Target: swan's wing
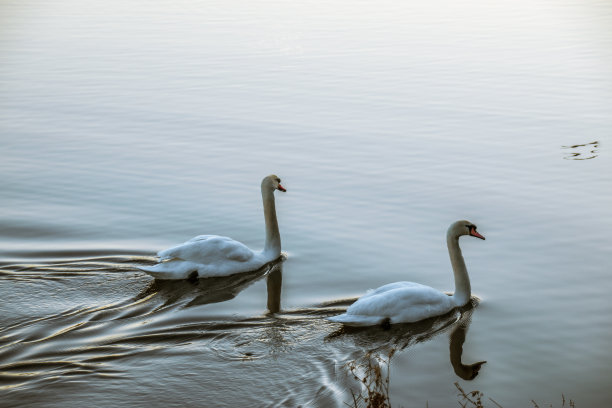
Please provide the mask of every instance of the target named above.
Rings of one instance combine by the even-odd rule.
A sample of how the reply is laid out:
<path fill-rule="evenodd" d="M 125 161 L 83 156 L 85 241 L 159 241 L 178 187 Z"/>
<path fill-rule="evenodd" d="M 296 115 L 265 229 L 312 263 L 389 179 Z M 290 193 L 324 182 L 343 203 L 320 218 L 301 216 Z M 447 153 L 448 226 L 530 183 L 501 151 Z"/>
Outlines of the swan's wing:
<path fill-rule="evenodd" d="M 220 237 L 221 236 L 211 235 L 199 235 L 185 242 L 194 242 L 199 241 L 206 240 L 210 238 L 216 237 Z M 226 237 L 221 237 L 224 238 L 228 238 Z"/>
<path fill-rule="evenodd" d="M 200 264 L 208 264 L 228 261 L 245 262 L 250 260 L 254 255 L 253 251 L 241 243 L 230 238 L 226 237 L 210 235 L 203 235 L 194 238 L 180 245 L 159 252 L 158 255 L 162 261 L 177 259 L 188 261 Z"/>
<path fill-rule="evenodd" d="M 225 258 L 228 259 L 239 262 L 245 262 L 250 260 L 254 256 L 254 252 L 249 248 L 245 245 L 241 243 L 230 238 L 224 238 L 226 239 L 219 242 L 219 248 L 220 252 L 225 254 Z"/>
<path fill-rule="evenodd" d="M 388 317 L 394 322 L 401 321 L 405 322 L 416 321 L 449 310 L 452 306 L 451 298 L 443 293 L 428 286 L 410 282 L 398 282 L 381 287 L 363 296 L 347 309 L 347 314 L 363 316 L 377 316 L 382 319 Z"/>
<path fill-rule="evenodd" d="M 428 289 L 426 288 L 432 289 L 429 287 L 418 283 L 412 282 L 407 282 L 403 281 L 401 282 L 396 282 L 387 284 L 375 289 L 368 290 L 362 298 L 373 296 L 388 292 L 395 290 L 408 289 L 417 289 L 421 288 Z"/>

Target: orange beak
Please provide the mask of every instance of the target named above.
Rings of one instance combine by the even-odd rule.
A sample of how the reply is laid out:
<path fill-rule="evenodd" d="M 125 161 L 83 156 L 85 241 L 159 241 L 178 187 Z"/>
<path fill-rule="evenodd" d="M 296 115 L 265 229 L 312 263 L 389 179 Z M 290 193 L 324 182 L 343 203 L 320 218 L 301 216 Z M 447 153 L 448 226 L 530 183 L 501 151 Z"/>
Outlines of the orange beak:
<path fill-rule="evenodd" d="M 481 239 L 484 240 L 485 240 L 485 237 L 480 234 L 476 231 L 475 227 L 472 227 L 470 230 L 470 235 Z"/>

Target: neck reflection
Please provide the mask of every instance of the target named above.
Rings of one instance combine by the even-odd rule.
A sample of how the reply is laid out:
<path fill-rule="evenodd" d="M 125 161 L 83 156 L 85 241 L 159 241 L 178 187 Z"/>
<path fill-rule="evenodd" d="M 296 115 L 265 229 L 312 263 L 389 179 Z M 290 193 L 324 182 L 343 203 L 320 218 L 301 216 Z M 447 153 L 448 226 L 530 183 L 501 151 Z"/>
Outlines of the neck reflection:
<path fill-rule="evenodd" d="M 280 312 L 281 308 L 281 298 L 282 276 L 282 270 L 283 262 L 281 261 L 274 264 L 271 269 L 266 278 L 267 290 L 267 306 L 269 313 L 273 313 L 272 314 Z"/>
<path fill-rule="evenodd" d="M 479 373 L 481 366 L 487 361 L 482 361 L 467 365 L 462 363 L 463 345 L 465 341 L 468 328 L 471 321 L 471 316 L 467 316 L 467 318 L 459 321 L 450 335 L 450 361 L 456 375 L 465 380 L 470 381 L 474 379 Z"/>
<path fill-rule="evenodd" d="M 459 310 L 459 316 L 455 313 L 415 324 L 393 325 L 389 330 L 383 330 L 379 327 L 364 329 L 350 329 L 327 338 L 342 338 L 349 334 L 360 350 L 355 352 L 352 359 L 345 364 L 349 378 L 355 380 L 355 385 L 349 388 L 354 405 L 346 404 L 350 406 L 359 406 L 370 401 L 378 401 L 379 405 L 374 406 L 390 406 L 389 397 L 389 392 L 391 365 L 392 358 L 400 351 L 414 344 L 426 341 L 441 333 L 453 328 L 449 335 L 450 343 L 449 351 L 451 364 L 456 375 L 462 379 L 468 381 L 475 379 L 479 373 L 482 366 L 487 361 L 481 361 L 471 364 L 463 364 L 462 360 L 463 348 L 470 323 L 472 310 L 476 302 L 472 300 L 469 304 Z"/>

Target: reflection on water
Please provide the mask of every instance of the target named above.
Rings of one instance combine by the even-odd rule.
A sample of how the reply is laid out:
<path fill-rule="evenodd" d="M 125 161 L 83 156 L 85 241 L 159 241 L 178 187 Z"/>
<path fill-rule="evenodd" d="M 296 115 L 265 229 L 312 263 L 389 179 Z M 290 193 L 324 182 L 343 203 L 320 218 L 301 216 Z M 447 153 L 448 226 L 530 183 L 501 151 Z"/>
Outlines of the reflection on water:
<path fill-rule="evenodd" d="M 280 311 L 281 307 L 281 300 L 282 278 L 282 269 L 283 261 L 274 264 L 268 273 L 266 278 L 267 288 L 267 308 L 270 313 L 276 313 Z"/>
<path fill-rule="evenodd" d="M 224 375 L 238 375 L 245 367 L 234 364 L 238 362 L 254 364 L 249 370 L 267 369 L 267 376 L 253 380 L 253 396 L 263 387 L 270 393 L 267 397 L 272 405 L 344 406 L 344 402 L 376 398 L 380 401 L 389 399 L 389 370 L 392 357 L 406 348 L 431 340 L 441 333 L 450 331 L 450 359 L 454 372 L 463 379 L 472 380 L 483 363 L 463 364 L 461 358 L 465 336 L 476 301 L 447 315 L 414 324 L 395 325 L 387 330 L 379 328 L 355 329 L 344 327 L 337 331 L 337 325 L 324 319 L 352 303 L 354 299 L 333 302 L 317 307 L 282 310 L 281 302 L 284 257 L 257 271 L 226 277 L 176 281 L 150 280 L 134 295 L 112 303 L 79 307 L 16 322 L 0 329 L 0 358 L 1 388 L 6 394 L 7 407 L 20 400 L 32 406 L 45 406 L 49 403 L 36 392 L 52 383 L 74 394 L 83 381 L 109 386 L 115 381 L 122 382 L 164 374 L 162 381 L 186 379 L 173 371 L 182 364 L 210 381 L 215 379 L 202 372 L 202 367 L 213 368 Z M 125 265 L 132 257 L 108 256 L 94 260 L 78 260 L 22 265 L 3 265 L 7 279 L 18 276 L 21 283 L 40 282 L 57 283 L 56 278 L 64 275 L 63 285 L 73 282 L 88 270 L 90 278 L 108 282 L 114 265 Z M 223 309 L 244 291 L 264 280 L 267 295 L 261 298 L 261 311 L 266 305 L 266 312 L 258 316 L 218 316 L 205 310 L 218 305 Z M 134 384 L 133 388 L 143 392 L 158 385 L 158 380 L 152 379 L 150 384 Z M 287 384 L 276 392 L 270 391 L 268 381 Z M 349 381 L 348 375 L 359 379 L 359 388 Z M 158 365 L 169 358 L 174 362 L 166 367 Z M 242 401 L 246 396 L 242 393 L 236 397 Z M 151 260 L 140 256 L 138 262 Z M 269 372 L 270 358 L 275 362 Z M 285 377 L 281 383 L 277 376 Z"/>
<path fill-rule="evenodd" d="M 257 326 L 253 323 L 232 321 L 220 322 L 204 319 L 197 315 L 176 313 L 189 308 L 231 300 L 248 287 L 264 277 L 268 278 L 268 303 L 272 312 L 280 310 L 281 279 L 283 256 L 279 260 L 256 271 L 222 278 L 209 278 L 192 281 L 153 281 L 136 295 L 123 301 L 94 307 L 78 307 L 54 314 L 28 319 L 3 327 L 0 332 L 0 390 L 25 390 L 62 379 L 81 377 L 120 378 L 125 373 L 121 360 L 131 357 L 147 355 L 194 341 L 225 339 L 233 329 Z M 19 282 L 53 282 L 60 280 L 83 278 L 83 274 L 94 276 L 103 270 L 106 275 L 120 269 L 122 265 L 135 259 L 117 256 L 96 259 L 23 265 L 4 265 L 1 271 L 5 279 L 14 279 Z M 237 356 L 253 358 L 252 353 L 245 352 Z"/>
<path fill-rule="evenodd" d="M 353 406 L 358 407 L 364 404 L 368 407 L 390 407 L 390 382 L 391 360 L 394 355 L 410 346 L 430 340 L 441 333 L 452 329 L 449 338 L 450 362 L 456 375 L 465 381 L 471 381 L 478 375 L 482 366 L 487 361 L 481 361 L 467 365 L 462 362 L 463 347 L 471 320 L 472 311 L 477 304 L 477 299 L 473 299 L 470 303 L 462 308 L 445 315 L 418 323 L 394 325 L 383 330 L 378 327 L 365 329 L 345 327 L 332 334 L 329 338 L 344 338 L 349 337 L 353 343 L 367 352 L 355 351 L 354 358 L 345 364 L 349 374 L 357 383 L 357 389 L 351 388 L 351 393 Z"/>
<path fill-rule="evenodd" d="M 280 295 L 282 280 L 282 264 L 286 258 L 283 254 L 279 259 L 267 264 L 255 271 L 237 274 L 225 277 L 193 278 L 182 280 L 155 280 L 137 297 L 144 298 L 153 295 L 166 299 L 165 305 L 177 303 L 182 299 L 190 299 L 184 307 L 224 302 L 233 299 L 242 291 L 255 282 L 266 276 L 268 292 L 268 309 L 272 314 L 280 310 Z"/>
<path fill-rule="evenodd" d="M 351 361 L 344 366 L 348 368 L 353 379 L 359 384 L 360 392 L 356 392 L 351 389 L 352 405 L 357 408 L 365 404 L 366 407 L 391 407 L 389 388 L 390 384 L 390 378 L 389 380 L 391 359 L 395 353 L 395 349 L 391 349 L 387 354 L 367 352 L 359 361 Z"/>
<path fill-rule="evenodd" d="M 486 361 L 481 361 L 470 364 L 463 364 L 462 360 L 463 346 L 468 328 L 471 321 L 471 314 L 466 315 L 461 318 L 450 335 L 450 361 L 456 375 L 467 381 L 473 380 L 479 373 L 482 365 L 486 363 Z"/>
<path fill-rule="evenodd" d="M 563 159 L 570 160 L 589 160 L 594 158 L 598 156 L 598 150 L 600 143 L 599 141 L 596 141 L 584 144 L 579 144 L 568 146 L 562 146 L 563 149 L 567 149 L 566 155 Z"/>

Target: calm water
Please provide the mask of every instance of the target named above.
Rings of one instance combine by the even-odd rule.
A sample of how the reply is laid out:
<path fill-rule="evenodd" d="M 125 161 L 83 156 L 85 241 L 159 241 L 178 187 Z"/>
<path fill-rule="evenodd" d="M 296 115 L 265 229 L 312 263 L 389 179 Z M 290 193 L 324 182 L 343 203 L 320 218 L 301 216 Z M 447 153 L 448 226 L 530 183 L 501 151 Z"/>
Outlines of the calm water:
<path fill-rule="evenodd" d="M 467 391 L 478 389 L 505 407 L 531 406 L 530 399 L 560 407 L 562 393 L 581 407 L 604 407 L 612 398 L 611 250 L 612 244 L 612 6 L 608 1 L 544 0 L 446 2 L 282 1 L 6 1 L 0 3 L 0 298 L 0 398 L 2 407 L 161 406 L 285 406 L 342 407 L 365 390 L 358 382 L 380 364 L 394 407 L 457 407 L 456 381 Z M 476 299 L 464 310 L 421 324 L 345 332 L 323 318 L 340 312 L 367 289 L 398 280 L 413 280 L 444 290 L 454 289 L 444 236 L 449 223 L 464 217 L 477 224 L 487 241 L 461 239 Z M 134 267 L 152 261 L 156 251 L 203 233 L 229 235 L 254 248 L 262 248 L 264 231 L 259 186 L 262 176 L 278 173 L 289 192 L 276 195 L 285 261 L 267 269 L 231 278 L 169 283 L 157 282 Z M 470 364 L 485 360 L 478 376 L 470 381 Z"/>

